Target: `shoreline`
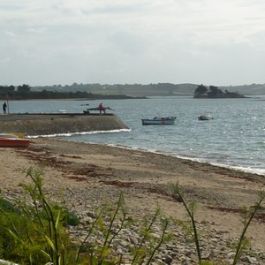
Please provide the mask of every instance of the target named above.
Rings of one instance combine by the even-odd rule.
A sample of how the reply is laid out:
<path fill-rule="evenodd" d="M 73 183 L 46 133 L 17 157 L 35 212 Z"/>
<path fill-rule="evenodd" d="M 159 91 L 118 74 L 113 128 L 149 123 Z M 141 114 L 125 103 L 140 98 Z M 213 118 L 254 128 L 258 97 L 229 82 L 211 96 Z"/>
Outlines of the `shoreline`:
<path fill-rule="evenodd" d="M 259 171 L 264 171 L 263 173 L 259 173 L 254 170 L 245 168 L 240 166 L 232 166 L 225 164 L 212 162 L 204 158 L 195 157 L 191 157 L 175 154 L 171 152 L 162 151 L 158 150 L 147 149 L 135 147 L 123 146 L 124 145 L 107 144 L 92 142 L 83 142 L 82 140 L 82 143 L 91 144 L 95 144 L 104 145 L 112 147 L 115 147 L 128 150 L 142 151 L 142 152 L 158 154 L 176 158 L 179 159 L 185 160 L 207 165 L 230 170 L 237 171 L 240 173 L 245 173 L 264 177 L 265 179 L 265 169 L 256 169 Z M 81 141 L 72 141 L 75 142 L 81 143 Z M 71 135 L 66 135 L 69 136 Z"/>
<path fill-rule="evenodd" d="M 85 135 L 98 134 L 111 133 L 124 132 L 128 132 L 132 130 L 130 129 L 113 129 L 115 130 L 110 130 L 104 131 L 106 130 L 94 131 L 81 132 L 65 133 L 52 134 L 40 135 L 29 135 L 25 137 L 28 139 L 32 139 L 45 138 L 68 137 L 78 135 Z M 90 144 L 94 144 L 92 143 L 87 143 Z M 72 141 L 75 142 L 77 141 Z"/>
<path fill-rule="evenodd" d="M 102 133 L 110 133 L 125 132 L 129 132 L 132 130 L 130 129 L 123 129 L 103 131 L 92 131 L 84 132 L 66 133 L 46 135 L 26 136 L 30 139 L 47 138 L 51 138 L 55 137 L 60 140 L 68 142 L 80 143 L 106 146 L 119 148 L 127 150 L 132 150 L 144 152 L 149 153 L 164 155 L 169 157 L 173 157 L 179 159 L 190 161 L 197 163 L 204 164 L 215 167 L 220 168 L 236 171 L 243 174 L 250 174 L 263 177 L 265 181 L 265 169 L 260 168 L 255 170 L 248 167 L 239 166 L 231 166 L 231 165 L 213 162 L 204 158 L 195 157 L 191 157 L 175 154 L 171 152 L 164 151 L 158 150 L 147 149 L 136 147 L 128 146 L 117 144 L 99 143 L 95 142 L 81 141 L 73 141 L 59 138 L 62 137 L 68 137 L 82 135 L 88 135 Z"/>
<path fill-rule="evenodd" d="M 253 181 L 257 181 L 257 179 L 260 179 L 260 182 L 265 184 L 265 171 L 264 174 L 260 174 L 242 169 L 239 168 L 239 166 L 235 166 L 235 167 L 223 164 L 218 164 L 212 163 L 208 161 L 203 161 L 199 159 L 201 158 L 195 158 L 180 156 L 176 154 L 164 152 L 162 151 L 155 151 L 141 148 L 124 146 L 121 145 L 109 144 L 98 143 L 92 142 L 76 141 L 72 141 L 70 142 L 77 143 L 81 143 L 91 145 L 96 145 L 109 147 L 118 148 L 130 151 L 138 151 L 144 153 L 151 154 L 155 154 L 178 159 L 183 161 L 183 163 L 187 163 L 191 162 L 211 168 L 214 170 L 226 170 L 232 175 L 236 175 L 241 174 L 245 175 L 242 178 L 246 177 L 247 180 L 252 181 L 251 175 L 253 177 Z M 61 141 L 65 141 L 64 139 Z"/>
<path fill-rule="evenodd" d="M 257 195 L 260 190 L 265 190 L 265 178 L 259 175 L 248 173 L 244 173 L 234 170 L 161 154 L 144 151 L 127 149 L 99 144 L 87 144 L 63 140 L 56 138 L 40 138 L 32 140 L 32 145 L 27 149 L 0 148 L 0 159 L 5 162 L 0 165 L 0 177 L 2 194 L 12 198 L 21 195 L 20 183 L 28 183 L 29 179 L 24 176 L 23 171 L 31 166 L 42 169 L 44 173 L 44 184 L 49 196 L 56 201 L 64 202 L 68 208 L 76 212 L 81 216 L 92 207 L 98 207 L 105 203 L 115 203 L 121 191 L 124 195 L 128 210 L 133 216 L 141 219 L 147 213 L 153 212 L 159 206 L 164 215 L 182 221 L 187 220 L 186 213 L 182 204 L 173 200 L 166 191 L 169 185 L 179 183 L 183 189 L 185 195 L 189 201 L 193 201 L 197 203 L 196 221 L 213 236 L 218 235 L 222 241 L 232 242 L 237 239 L 242 229 L 241 208 L 253 206 L 257 200 Z M 254 219 L 247 234 L 248 238 L 252 241 L 252 249 L 265 253 L 265 213 L 261 212 L 258 220 Z"/>

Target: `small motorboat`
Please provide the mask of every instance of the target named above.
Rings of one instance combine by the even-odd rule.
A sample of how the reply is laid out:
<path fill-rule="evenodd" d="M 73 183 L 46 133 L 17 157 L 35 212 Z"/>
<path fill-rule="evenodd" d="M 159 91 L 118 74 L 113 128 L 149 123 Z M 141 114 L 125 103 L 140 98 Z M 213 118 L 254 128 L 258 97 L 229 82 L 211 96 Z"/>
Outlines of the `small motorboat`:
<path fill-rule="evenodd" d="M 8 134 L 0 133 L 0 147 L 14 147 L 25 148 L 29 146 L 30 142 L 30 140 L 22 138 L 20 138 L 16 135 L 12 134 Z"/>
<path fill-rule="evenodd" d="M 200 115 L 199 117 L 198 115 L 198 120 L 203 121 L 207 120 L 211 120 L 214 118 L 210 115 Z"/>
<path fill-rule="evenodd" d="M 142 119 L 142 125 L 174 125 L 175 123 L 176 117 L 171 116 L 169 117 L 155 117 L 152 119 Z"/>

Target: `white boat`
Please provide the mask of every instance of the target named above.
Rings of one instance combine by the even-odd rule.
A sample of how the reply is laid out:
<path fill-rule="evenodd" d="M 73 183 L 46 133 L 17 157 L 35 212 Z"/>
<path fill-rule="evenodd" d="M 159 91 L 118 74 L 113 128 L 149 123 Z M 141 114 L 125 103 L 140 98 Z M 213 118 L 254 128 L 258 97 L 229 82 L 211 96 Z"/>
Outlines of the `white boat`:
<path fill-rule="evenodd" d="M 142 119 L 142 125 L 174 125 L 175 123 L 176 117 L 171 116 L 169 117 L 155 117 L 152 119 Z"/>

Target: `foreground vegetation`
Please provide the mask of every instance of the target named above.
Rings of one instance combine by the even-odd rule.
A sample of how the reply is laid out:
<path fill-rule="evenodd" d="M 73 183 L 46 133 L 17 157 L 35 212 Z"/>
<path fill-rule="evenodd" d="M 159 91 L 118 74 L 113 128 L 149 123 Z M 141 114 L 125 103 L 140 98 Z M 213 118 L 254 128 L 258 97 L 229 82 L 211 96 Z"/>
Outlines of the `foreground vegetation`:
<path fill-rule="evenodd" d="M 128 214 L 125 205 L 123 196 L 121 193 L 116 205 L 100 209 L 94 217 L 85 236 L 81 239 L 77 240 L 69 236 L 68 226 L 78 226 L 79 222 L 79 218 L 74 213 L 59 205 L 48 200 L 43 190 L 42 173 L 31 168 L 28 170 L 27 175 L 31 180 L 31 184 L 27 185 L 22 185 L 28 197 L 23 201 L 12 202 L 0 197 L 0 258 L 21 264 L 41 265 L 40 264 L 66 265 L 99 264 L 122 264 L 124 261 L 122 253 L 115 252 L 112 246 L 114 241 L 116 240 L 123 229 L 131 227 L 135 221 Z M 139 227 L 139 233 L 141 240 L 130 247 L 130 264 L 151 264 L 155 259 L 157 253 L 163 244 L 171 240 L 171 236 L 168 229 L 170 222 L 168 218 L 163 217 L 158 208 L 157 211 L 150 217 L 143 220 Z M 224 264 L 202 259 L 202 249 L 200 245 L 200 240 L 195 219 L 195 204 L 187 202 L 186 198 L 179 185 L 170 185 L 170 194 L 178 203 L 182 203 L 190 219 L 191 231 L 199 265 Z M 237 264 L 248 242 L 246 236 L 246 232 L 251 222 L 265 199 L 265 194 L 261 193 L 256 204 L 247 211 L 244 220 L 244 227 L 236 247 L 235 254 L 232 265 Z M 160 227 L 158 236 L 154 232 L 155 225 Z"/>

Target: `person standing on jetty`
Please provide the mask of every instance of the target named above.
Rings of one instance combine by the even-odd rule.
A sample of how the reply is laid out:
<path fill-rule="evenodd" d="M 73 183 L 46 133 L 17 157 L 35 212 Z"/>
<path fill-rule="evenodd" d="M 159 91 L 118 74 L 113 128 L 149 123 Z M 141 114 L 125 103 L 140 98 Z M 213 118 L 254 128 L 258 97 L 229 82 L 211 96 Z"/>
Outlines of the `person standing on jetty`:
<path fill-rule="evenodd" d="M 2 108 L 3 106 L 3 113 L 6 114 L 7 105 L 6 102 L 4 102 Z"/>
<path fill-rule="evenodd" d="M 98 108 L 100 112 L 101 115 L 102 111 L 105 115 L 106 108 L 103 106 L 103 103 L 100 103 L 98 107 Z"/>

